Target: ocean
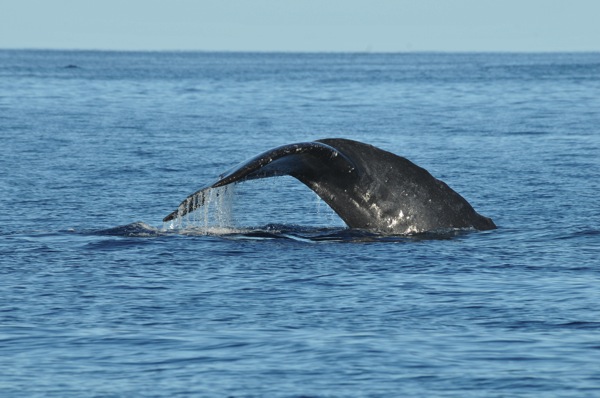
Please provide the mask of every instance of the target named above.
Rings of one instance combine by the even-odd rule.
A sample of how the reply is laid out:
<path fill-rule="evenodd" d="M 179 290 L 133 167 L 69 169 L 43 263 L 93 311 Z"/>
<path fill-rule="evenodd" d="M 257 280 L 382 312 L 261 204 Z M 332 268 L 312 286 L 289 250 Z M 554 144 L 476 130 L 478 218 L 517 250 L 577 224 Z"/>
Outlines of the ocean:
<path fill-rule="evenodd" d="M 392 397 L 600 397 L 600 53 L 253 53 L 0 50 L 0 397 Z M 384 236 L 348 229 L 336 214 L 310 190 L 290 176 L 243 182 L 180 227 L 161 222 L 184 198 L 239 163 L 276 146 L 331 137 L 359 140 L 408 158 L 464 196 L 478 212 L 493 219 L 499 229 L 484 232 L 468 230 L 439 235 Z"/>

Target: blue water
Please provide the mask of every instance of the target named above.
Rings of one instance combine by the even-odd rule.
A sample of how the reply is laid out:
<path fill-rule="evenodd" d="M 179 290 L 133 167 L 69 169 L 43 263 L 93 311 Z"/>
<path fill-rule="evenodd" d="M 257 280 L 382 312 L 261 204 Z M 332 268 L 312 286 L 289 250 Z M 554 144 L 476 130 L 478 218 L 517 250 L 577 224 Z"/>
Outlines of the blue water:
<path fill-rule="evenodd" d="M 600 54 L 304 54 L 0 51 L 0 397 L 170 396 L 237 397 L 375 397 L 408 396 L 479 397 L 600 396 Z M 343 137 L 367 142 L 410 159 L 450 185 L 483 214 L 492 218 L 500 229 L 485 232 L 461 231 L 445 236 L 384 237 L 346 230 L 340 219 L 306 187 L 289 177 L 238 184 L 228 200 L 183 228 L 169 229 L 160 221 L 188 195 L 239 162 L 278 145 L 329 137 Z"/>

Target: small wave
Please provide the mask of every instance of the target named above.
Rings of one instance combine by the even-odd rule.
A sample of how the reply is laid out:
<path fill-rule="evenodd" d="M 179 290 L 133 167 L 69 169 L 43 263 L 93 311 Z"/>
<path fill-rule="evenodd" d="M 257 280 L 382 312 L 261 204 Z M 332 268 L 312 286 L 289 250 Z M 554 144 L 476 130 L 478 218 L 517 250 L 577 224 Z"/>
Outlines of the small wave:
<path fill-rule="evenodd" d="M 224 236 L 238 234 L 243 234 L 251 232 L 253 230 L 249 229 L 232 227 L 216 226 L 200 227 L 193 226 L 179 229 L 170 229 L 169 232 L 181 235 L 198 236 L 204 235 L 211 236 Z"/>
<path fill-rule="evenodd" d="M 599 234 L 600 236 L 600 230 L 591 228 L 581 228 L 583 229 L 576 230 L 569 233 L 558 236 L 557 239 L 564 240 L 572 239 L 589 238 L 591 237 L 596 238 Z"/>
<path fill-rule="evenodd" d="M 97 231 L 93 234 L 100 235 L 118 236 L 129 237 L 153 237 L 165 235 L 165 231 L 161 230 L 143 222 L 140 221 L 125 225 Z"/>
<path fill-rule="evenodd" d="M 155 227 L 140 221 L 129 224 L 92 232 L 96 235 L 101 235 L 127 237 L 137 237 L 144 238 L 173 235 L 194 236 L 210 236 L 233 240 L 269 240 L 278 239 L 309 243 L 330 242 L 367 243 L 371 242 L 394 243 L 453 239 L 468 234 L 472 230 L 454 230 L 422 233 L 407 235 L 386 235 L 360 229 L 333 227 L 322 227 L 316 228 L 296 225 L 272 224 L 256 227 L 195 226 L 188 226 L 177 228 L 172 226 L 160 228 Z"/>
<path fill-rule="evenodd" d="M 271 240 L 275 239 L 288 240 L 307 243 L 325 243 L 329 242 L 348 243 L 396 243 L 438 240 L 448 240 L 462 236 L 474 231 L 468 230 L 457 230 L 421 233 L 408 235 L 386 235 L 360 229 L 329 227 L 314 228 L 294 225 L 274 224 L 269 224 L 261 227 L 245 228 L 226 228 L 222 227 L 204 228 L 187 228 L 180 230 L 173 230 L 169 232 L 184 235 L 202 235 L 219 236 L 226 239 L 239 240 Z"/>

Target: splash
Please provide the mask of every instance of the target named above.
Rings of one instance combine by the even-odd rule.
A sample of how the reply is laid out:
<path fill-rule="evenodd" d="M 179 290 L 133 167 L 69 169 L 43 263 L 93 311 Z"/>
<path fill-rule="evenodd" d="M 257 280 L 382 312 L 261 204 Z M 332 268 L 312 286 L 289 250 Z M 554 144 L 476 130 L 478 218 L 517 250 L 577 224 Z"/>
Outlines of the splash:
<path fill-rule="evenodd" d="M 173 220 L 163 223 L 162 231 L 188 235 L 216 235 L 251 234 L 265 232 L 269 234 L 275 233 L 271 227 L 277 225 L 294 229 L 298 227 L 319 230 L 330 227 L 339 228 L 346 228 L 346 226 L 336 213 L 312 191 L 288 176 L 265 180 L 253 180 L 251 185 L 243 182 L 200 191 L 195 195 L 190 197 L 181 206 L 180 213 Z M 185 206 L 196 209 L 183 215 Z"/>
<path fill-rule="evenodd" d="M 194 201 L 200 203 L 199 207 L 194 211 L 183 216 L 179 216 L 172 220 L 163 224 L 163 230 L 168 230 L 189 231 L 190 233 L 208 235 L 217 234 L 221 234 L 238 230 L 234 226 L 233 213 L 232 209 L 236 183 L 221 187 L 213 188 L 203 192 L 195 197 Z"/>

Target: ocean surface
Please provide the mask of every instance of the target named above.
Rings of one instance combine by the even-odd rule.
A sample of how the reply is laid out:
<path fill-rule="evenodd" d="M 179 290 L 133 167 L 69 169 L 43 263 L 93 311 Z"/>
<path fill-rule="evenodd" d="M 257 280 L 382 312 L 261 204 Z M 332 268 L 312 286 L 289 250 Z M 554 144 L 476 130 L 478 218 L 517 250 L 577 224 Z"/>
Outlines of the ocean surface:
<path fill-rule="evenodd" d="M 600 397 L 600 53 L 514 54 L 470 53 L 345 54 L 32 51 L 4 50 L 0 54 L 0 392 L 1 397 L 393 397 Z M 380 236 L 350 229 L 310 190 L 290 176 L 242 183 L 180 227 L 161 222 L 185 197 L 240 162 L 278 145 L 340 136 L 366 142 L 410 159 L 459 192 L 482 214 L 492 218 L 499 228 L 490 232 L 460 231 L 444 235 Z"/>

